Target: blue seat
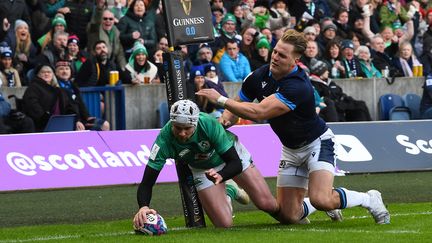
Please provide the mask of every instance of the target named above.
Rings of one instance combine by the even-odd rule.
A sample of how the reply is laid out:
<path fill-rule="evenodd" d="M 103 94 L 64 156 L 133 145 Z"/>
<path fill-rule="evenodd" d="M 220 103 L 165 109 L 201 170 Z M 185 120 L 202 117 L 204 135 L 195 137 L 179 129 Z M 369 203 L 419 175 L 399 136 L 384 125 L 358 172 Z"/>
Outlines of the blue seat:
<path fill-rule="evenodd" d="M 401 106 L 398 106 L 391 108 L 389 112 L 389 120 L 410 120 L 411 118 L 411 113 L 409 108 L 407 107 Z"/>
<path fill-rule="evenodd" d="M 419 95 L 412 93 L 407 93 L 402 97 L 404 102 L 404 105 L 410 109 L 411 115 L 411 119 L 420 119 L 420 106 L 421 98 Z"/>
<path fill-rule="evenodd" d="M 421 118 L 424 119 L 432 119 L 432 108 L 428 108 L 422 115 Z"/>
<path fill-rule="evenodd" d="M 161 128 L 169 121 L 169 113 L 168 106 L 167 102 L 164 102 L 160 103 L 157 111 L 158 115 L 158 127 Z"/>
<path fill-rule="evenodd" d="M 386 95 L 382 95 L 379 99 L 378 108 L 378 116 L 379 120 L 389 120 L 389 118 L 390 110 L 394 107 L 398 107 L 396 106 L 403 107 L 404 103 L 402 97 L 396 94 L 384 94 Z"/>
<path fill-rule="evenodd" d="M 69 115 L 55 115 L 51 116 L 45 128 L 44 132 L 55 132 L 70 131 L 74 131 L 75 129 L 76 114 L 71 114 Z"/>

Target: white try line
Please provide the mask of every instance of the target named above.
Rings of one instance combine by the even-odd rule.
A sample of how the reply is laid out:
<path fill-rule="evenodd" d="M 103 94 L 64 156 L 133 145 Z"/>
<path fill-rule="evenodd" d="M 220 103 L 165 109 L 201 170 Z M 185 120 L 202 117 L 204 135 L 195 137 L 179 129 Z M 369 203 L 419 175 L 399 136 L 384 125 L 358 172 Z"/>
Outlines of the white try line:
<path fill-rule="evenodd" d="M 345 229 L 330 229 L 308 228 L 283 228 L 265 227 L 263 228 L 254 228 L 254 231 L 279 231 L 302 232 L 324 232 L 322 233 L 330 232 L 353 233 L 370 233 L 377 234 L 375 233 L 398 234 L 420 234 L 420 231 L 416 230 L 396 230 L 374 231 L 363 230 Z M 40 237 L 18 240 L 0 240 L 0 243 L 19 243 L 23 242 L 46 241 L 54 240 L 73 239 L 82 238 L 84 235 L 54 235 L 50 236 Z M 104 233 L 85 235 L 84 238 L 110 237 L 126 235 L 132 235 L 136 233 L 133 231 L 123 231 L 125 232 L 120 232 Z M 392 214 L 391 217 L 411 216 L 422 215 L 432 215 L 432 212 L 421 212 L 417 213 L 408 213 Z M 176 227 L 174 228 L 169 228 L 168 231 L 179 231 L 189 229 L 185 227 Z M 359 219 L 368 218 L 372 216 L 353 216 L 344 219 Z M 238 231 L 249 230 L 246 228 L 235 228 L 235 227 L 231 230 Z"/>

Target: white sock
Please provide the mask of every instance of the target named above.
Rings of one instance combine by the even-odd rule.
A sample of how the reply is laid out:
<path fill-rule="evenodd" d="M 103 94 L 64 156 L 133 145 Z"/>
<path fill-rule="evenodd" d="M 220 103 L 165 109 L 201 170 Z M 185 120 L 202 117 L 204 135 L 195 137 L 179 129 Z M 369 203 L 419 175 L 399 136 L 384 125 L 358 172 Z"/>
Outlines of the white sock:
<path fill-rule="evenodd" d="M 341 190 L 346 193 L 345 194 L 346 198 L 345 197 L 346 202 L 346 206 L 343 208 L 349 208 L 357 206 L 361 206 L 367 208 L 369 207 L 370 201 L 370 196 L 366 193 L 354 191 L 349 190 L 345 188 L 337 188 L 336 191 Z M 342 198 L 341 200 L 341 204 L 343 204 L 342 202 Z"/>
<path fill-rule="evenodd" d="M 312 205 L 309 198 L 304 198 L 303 204 L 304 210 L 303 214 L 302 219 L 306 217 L 316 211 L 318 210 L 314 207 Z"/>

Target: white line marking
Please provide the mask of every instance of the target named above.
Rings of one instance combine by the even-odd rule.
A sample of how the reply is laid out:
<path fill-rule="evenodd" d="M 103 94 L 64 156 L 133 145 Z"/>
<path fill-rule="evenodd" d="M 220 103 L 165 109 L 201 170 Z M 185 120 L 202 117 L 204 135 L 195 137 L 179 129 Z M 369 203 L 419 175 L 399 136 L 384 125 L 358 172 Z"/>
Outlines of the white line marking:
<path fill-rule="evenodd" d="M 265 231 L 279 231 L 302 232 L 330 232 L 353 233 L 371 233 L 376 234 L 376 233 L 399 234 L 420 234 L 421 232 L 417 230 L 397 230 L 377 231 L 341 229 L 330 229 L 308 228 L 293 228 L 283 227 L 279 228 L 271 227 L 260 228 L 262 229 L 254 228 L 254 230 Z M 40 237 L 18 240 L 0 240 L 0 243 L 19 243 L 23 242 L 44 241 L 70 239 L 80 238 L 84 235 L 53 235 L 51 236 Z M 121 232 L 104 233 L 85 235 L 84 237 L 92 238 L 93 237 L 105 237 L 127 235 L 132 235 L 136 233 L 133 231 L 125 231 Z M 421 212 L 417 213 L 409 213 L 391 214 L 391 217 L 411 216 L 422 215 L 432 215 L 432 212 Z M 186 230 L 189 228 L 183 227 L 176 227 L 167 229 L 170 231 L 177 231 Z M 372 216 L 352 216 L 343 219 L 359 219 L 368 218 Z M 235 227 L 231 229 L 237 231 L 250 230 L 245 228 L 237 228 Z"/>

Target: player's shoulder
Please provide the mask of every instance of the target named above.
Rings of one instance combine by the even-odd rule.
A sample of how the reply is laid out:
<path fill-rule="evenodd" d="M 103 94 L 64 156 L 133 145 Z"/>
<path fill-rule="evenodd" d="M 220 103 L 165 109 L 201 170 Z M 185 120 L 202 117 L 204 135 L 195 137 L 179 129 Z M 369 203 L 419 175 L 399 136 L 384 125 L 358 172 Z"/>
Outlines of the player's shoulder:
<path fill-rule="evenodd" d="M 206 113 L 200 111 L 199 116 L 198 126 L 202 126 L 206 127 L 210 125 L 214 126 L 215 124 L 219 124 L 219 123 L 216 118 Z"/>
<path fill-rule="evenodd" d="M 264 78 L 269 76 L 269 65 L 267 64 L 265 65 L 264 65 L 250 73 L 245 79 L 245 81 L 252 82 L 261 82 Z"/>

